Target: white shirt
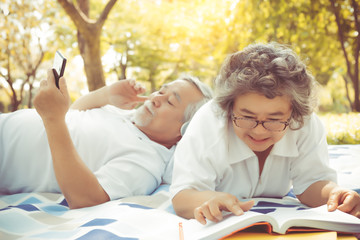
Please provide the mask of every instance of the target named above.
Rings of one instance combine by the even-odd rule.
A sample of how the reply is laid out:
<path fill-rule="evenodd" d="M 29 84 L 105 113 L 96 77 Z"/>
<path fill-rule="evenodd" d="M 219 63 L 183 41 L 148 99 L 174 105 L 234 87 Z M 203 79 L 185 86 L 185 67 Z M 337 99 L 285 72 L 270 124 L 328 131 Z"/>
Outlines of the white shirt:
<path fill-rule="evenodd" d="M 293 185 L 294 194 L 299 195 L 313 183 L 320 180 L 327 180 L 336 181 L 336 172 L 328 167 L 328 157 L 326 137 L 323 125 L 315 114 L 311 116 L 300 130 L 288 130 L 281 140 L 275 144 L 265 162 L 261 176 L 259 176 L 259 166 L 257 156 L 242 140 L 238 138 L 233 129 L 233 125 L 225 117 L 218 114 L 220 110 L 216 106 L 213 100 L 202 107 L 195 115 L 182 139 L 178 145 L 174 155 L 174 169 L 171 190 L 172 196 L 184 189 L 195 189 L 201 191 L 209 190 L 227 192 L 240 198 L 265 197 L 281 197 L 287 194 Z"/>
<path fill-rule="evenodd" d="M 70 110 L 66 116 L 66 122 L 73 142 L 81 158 L 89 169 L 95 174 L 99 182 L 111 199 L 115 199 L 135 195 L 150 194 L 161 182 L 161 177 L 169 160 L 173 154 L 174 148 L 170 149 L 152 141 L 131 122 L 133 111 L 122 110 L 111 106 L 84 111 Z M 0 114 L 0 193 L 11 194 L 21 192 L 61 192 L 54 175 L 52 159 L 45 130 L 41 118 L 33 108 L 26 110 L 21 110 L 8 114 Z"/>

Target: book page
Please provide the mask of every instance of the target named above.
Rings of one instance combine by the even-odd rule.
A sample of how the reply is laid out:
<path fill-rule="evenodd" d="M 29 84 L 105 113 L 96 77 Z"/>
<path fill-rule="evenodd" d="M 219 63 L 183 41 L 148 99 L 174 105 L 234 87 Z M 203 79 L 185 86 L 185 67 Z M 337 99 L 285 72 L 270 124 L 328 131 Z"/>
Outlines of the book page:
<path fill-rule="evenodd" d="M 295 199 L 285 200 L 287 199 L 264 199 L 258 198 L 260 199 L 256 199 L 256 203 L 250 211 L 257 212 L 268 216 L 276 220 L 272 223 L 274 233 L 275 232 L 283 234 L 287 231 L 280 228 L 288 219 L 292 219 L 297 213 L 300 209 L 307 209 L 307 207 Z"/>
<path fill-rule="evenodd" d="M 360 219 L 356 218 L 356 217 L 346 213 L 336 210 L 333 212 L 328 212 L 326 204 L 316 208 L 305 208 L 289 209 L 287 210 L 281 209 L 271 213 L 272 217 L 276 218 L 278 223 L 281 227 L 279 233 L 285 233 L 288 228 L 293 227 L 309 227 L 341 232 L 358 233 L 360 232 Z"/>
<path fill-rule="evenodd" d="M 270 198 L 256 198 L 252 200 L 256 201 L 255 202 L 254 207 L 249 211 L 240 216 L 236 216 L 230 213 L 225 213 L 223 220 L 217 223 L 209 221 L 206 225 L 202 225 L 194 219 L 190 220 L 184 224 L 184 231 L 185 239 L 217 239 L 225 236 L 239 230 L 247 228 L 252 225 L 261 222 L 265 222 L 272 226 L 275 229 L 279 229 L 278 225 L 269 213 L 274 211 L 279 208 L 293 208 L 302 207 L 303 205 L 299 203 L 300 202 L 293 198 L 276 199 Z"/>
<path fill-rule="evenodd" d="M 194 219 L 189 220 L 183 224 L 184 235 L 184 239 L 188 240 L 193 239 L 207 239 L 205 240 L 214 239 L 218 239 L 238 230 L 240 230 L 248 227 L 255 223 L 265 221 L 271 224 L 275 223 L 270 217 L 260 213 L 249 211 L 240 216 L 236 216 L 232 214 L 228 214 L 227 216 L 224 216 L 223 220 L 217 223 L 208 221 L 206 225 L 202 225 Z"/>
<path fill-rule="evenodd" d="M 266 233 L 248 232 L 239 232 L 235 234 L 226 238 L 223 239 L 226 240 L 265 240 L 263 239 L 270 240 L 302 240 L 306 239 L 307 240 L 337 240 L 337 233 L 335 232 L 322 232 L 300 233 L 291 233 L 284 235 L 270 234 Z"/>
<path fill-rule="evenodd" d="M 256 223 L 265 222 L 269 223 L 273 227 L 273 231 L 284 235 L 290 227 L 303 227 L 316 228 L 334 231 L 355 233 L 360 232 L 360 219 L 340 211 L 328 212 L 326 205 L 316 208 L 310 208 L 297 201 L 290 201 L 282 199 L 263 199 L 255 199 L 255 206 L 249 211 L 240 216 L 236 216 L 232 214 L 228 214 L 222 221 L 215 223 L 210 221 L 204 226 L 199 223 L 195 220 L 190 220 L 184 223 L 184 231 L 185 239 L 217 239 L 232 233 L 246 228 Z"/>

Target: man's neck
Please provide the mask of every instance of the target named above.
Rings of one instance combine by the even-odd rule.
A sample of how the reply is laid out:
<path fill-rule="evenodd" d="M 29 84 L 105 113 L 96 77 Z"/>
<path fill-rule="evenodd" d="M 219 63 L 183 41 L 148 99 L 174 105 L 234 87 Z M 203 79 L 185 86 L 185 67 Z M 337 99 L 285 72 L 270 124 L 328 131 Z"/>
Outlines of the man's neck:
<path fill-rule="evenodd" d="M 177 143 L 181 138 L 181 136 L 179 136 L 173 139 L 169 139 L 169 138 L 162 135 L 156 134 L 156 135 L 149 130 L 145 127 L 139 126 L 134 123 L 133 124 L 141 131 L 151 140 L 169 149 Z"/>

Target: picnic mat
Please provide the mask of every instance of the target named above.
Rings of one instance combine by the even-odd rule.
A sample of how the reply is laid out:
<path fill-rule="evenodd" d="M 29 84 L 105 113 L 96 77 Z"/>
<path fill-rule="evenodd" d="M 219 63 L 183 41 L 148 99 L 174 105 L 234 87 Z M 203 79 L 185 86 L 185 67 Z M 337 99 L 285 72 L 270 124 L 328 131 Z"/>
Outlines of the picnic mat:
<path fill-rule="evenodd" d="M 166 223 L 161 224 L 161 212 L 174 214 L 170 199 L 169 188 L 169 184 L 163 184 L 151 196 L 136 196 L 108 202 L 97 206 L 79 209 L 70 210 L 62 194 L 46 193 L 23 193 L 11 195 L 0 196 L 0 239 L 162 239 L 160 234 L 158 234 Z M 329 146 L 330 164 L 338 173 L 338 180 L 340 185 L 352 189 L 360 190 L 360 145 L 335 145 Z M 154 214 L 157 216 L 157 220 L 151 218 Z M 167 220 L 169 216 L 164 217 Z"/>

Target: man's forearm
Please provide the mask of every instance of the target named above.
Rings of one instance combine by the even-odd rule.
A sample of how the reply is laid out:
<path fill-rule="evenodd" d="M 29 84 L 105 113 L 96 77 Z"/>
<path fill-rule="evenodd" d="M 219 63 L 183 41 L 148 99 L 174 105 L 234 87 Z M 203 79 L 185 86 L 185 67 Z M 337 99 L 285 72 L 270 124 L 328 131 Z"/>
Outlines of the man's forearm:
<path fill-rule="evenodd" d="M 70 208 L 78 208 L 96 205 L 105 202 L 110 199 L 99 183 L 96 177 L 84 163 L 78 154 L 74 146 L 66 125 L 64 120 L 60 120 L 56 122 L 44 122 L 53 160 L 54 170 L 58 184 L 68 203 Z"/>
<path fill-rule="evenodd" d="M 101 88 L 91 92 L 88 94 L 81 97 L 74 102 L 70 107 L 71 109 L 84 110 L 102 107 L 108 104 L 108 91 L 107 86 Z"/>

